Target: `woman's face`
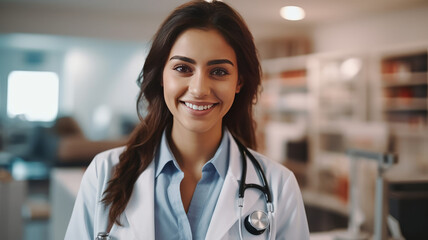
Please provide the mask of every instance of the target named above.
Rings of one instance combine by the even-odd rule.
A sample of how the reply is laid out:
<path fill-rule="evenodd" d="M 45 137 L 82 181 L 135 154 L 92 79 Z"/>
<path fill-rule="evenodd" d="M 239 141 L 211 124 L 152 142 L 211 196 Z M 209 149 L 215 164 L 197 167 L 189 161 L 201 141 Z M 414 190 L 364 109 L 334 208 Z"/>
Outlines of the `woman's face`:
<path fill-rule="evenodd" d="M 235 52 L 231 46 L 225 40 L 220 33 L 214 30 L 189 29 L 184 32 L 178 37 L 171 50 L 163 71 L 163 85 L 164 97 L 166 104 L 173 116 L 173 128 L 177 128 L 198 133 L 205 133 L 211 131 L 221 131 L 222 125 L 222 119 L 231 107 L 236 93 L 238 93 L 242 84 L 238 80 L 238 70 Z"/>

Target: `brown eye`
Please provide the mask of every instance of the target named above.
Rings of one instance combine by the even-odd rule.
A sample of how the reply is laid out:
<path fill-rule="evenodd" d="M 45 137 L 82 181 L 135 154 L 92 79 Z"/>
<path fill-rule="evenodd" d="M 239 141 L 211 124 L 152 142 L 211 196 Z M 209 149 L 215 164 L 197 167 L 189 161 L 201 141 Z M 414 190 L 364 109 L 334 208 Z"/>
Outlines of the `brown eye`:
<path fill-rule="evenodd" d="M 178 72 L 183 73 L 190 73 L 191 71 L 191 70 L 188 66 L 184 65 L 179 65 L 173 68 L 173 69 Z"/>
<path fill-rule="evenodd" d="M 218 76 L 222 77 L 221 76 L 229 75 L 229 72 L 226 70 L 222 68 L 217 68 L 211 71 L 211 75 Z"/>

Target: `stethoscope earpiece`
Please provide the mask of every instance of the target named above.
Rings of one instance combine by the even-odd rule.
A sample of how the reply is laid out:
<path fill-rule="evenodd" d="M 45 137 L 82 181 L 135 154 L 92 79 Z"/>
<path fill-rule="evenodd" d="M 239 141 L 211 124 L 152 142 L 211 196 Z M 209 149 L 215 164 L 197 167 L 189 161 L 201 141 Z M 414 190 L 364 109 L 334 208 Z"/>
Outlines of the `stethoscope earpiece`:
<path fill-rule="evenodd" d="M 263 233 L 269 226 L 269 220 L 268 216 L 265 212 L 261 211 L 254 211 L 254 212 L 248 215 L 245 219 L 244 224 L 246 228 L 251 234 L 255 235 L 259 235 Z"/>

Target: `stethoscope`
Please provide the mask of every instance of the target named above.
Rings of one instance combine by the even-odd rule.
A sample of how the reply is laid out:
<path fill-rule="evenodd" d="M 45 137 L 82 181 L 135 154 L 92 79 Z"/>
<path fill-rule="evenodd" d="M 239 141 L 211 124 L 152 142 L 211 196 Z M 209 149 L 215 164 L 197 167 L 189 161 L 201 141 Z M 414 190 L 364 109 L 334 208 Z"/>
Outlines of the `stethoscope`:
<path fill-rule="evenodd" d="M 248 232 L 254 235 L 259 235 L 265 232 L 265 230 L 269 228 L 269 235 L 268 239 L 271 239 L 271 234 L 273 227 L 273 211 L 274 211 L 270 189 L 263 170 L 260 164 L 250 151 L 241 143 L 235 138 L 234 139 L 238 146 L 241 155 L 242 167 L 241 181 L 240 181 L 238 193 L 239 223 L 239 230 L 240 240 L 243 240 L 242 227 L 242 213 L 244 202 L 244 198 L 245 190 L 252 188 L 256 189 L 262 192 L 265 197 L 267 213 L 265 211 L 259 210 L 254 211 L 250 214 L 245 217 L 244 224 L 245 227 Z M 259 178 L 263 185 L 253 184 L 246 184 L 247 165 L 246 156 L 248 157 L 257 171 Z M 95 240 L 110 240 L 109 232 L 99 232 Z"/>
<path fill-rule="evenodd" d="M 266 203 L 267 213 L 261 210 L 257 210 L 246 216 L 244 221 L 244 225 L 248 232 L 254 235 L 259 235 L 263 233 L 269 227 L 269 239 L 271 239 L 271 234 L 273 226 L 273 211 L 274 211 L 270 189 L 263 170 L 260 164 L 250 151 L 244 146 L 235 138 L 234 139 L 238 146 L 241 155 L 242 165 L 242 173 L 238 193 L 239 222 L 239 230 L 240 240 L 243 240 L 242 233 L 242 211 L 244 203 L 244 198 L 245 190 L 249 188 L 253 188 L 259 190 L 264 194 Z M 253 184 L 246 184 L 247 165 L 246 156 L 250 159 L 253 165 L 257 171 L 257 173 L 263 185 Z"/>

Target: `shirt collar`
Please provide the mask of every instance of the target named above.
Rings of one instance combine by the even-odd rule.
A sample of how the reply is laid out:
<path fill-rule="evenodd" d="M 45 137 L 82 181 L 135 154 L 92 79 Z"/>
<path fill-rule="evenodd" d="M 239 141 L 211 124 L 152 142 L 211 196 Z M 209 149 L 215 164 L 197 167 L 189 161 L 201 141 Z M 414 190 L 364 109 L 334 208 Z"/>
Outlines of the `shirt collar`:
<path fill-rule="evenodd" d="M 209 164 L 207 163 L 212 163 L 219 174 L 221 178 L 225 178 L 228 168 L 229 162 L 229 135 L 225 129 L 223 133 L 222 139 L 218 148 L 213 158 L 210 159 L 205 165 Z"/>
<path fill-rule="evenodd" d="M 156 158 L 156 162 L 155 167 L 156 179 L 168 163 L 172 161 L 173 163 L 177 163 L 173 155 L 168 143 L 166 130 L 164 130 L 159 147 Z M 178 164 L 176 164 L 176 167 L 178 167 Z"/>
<path fill-rule="evenodd" d="M 210 168 L 206 168 L 210 163 L 214 166 L 216 170 L 223 179 L 225 178 L 228 169 L 229 161 L 229 147 L 230 143 L 228 131 L 224 129 L 220 145 L 213 156 L 203 167 L 203 171 Z M 167 138 L 167 130 L 164 130 L 158 150 L 155 161 L 156 161 L 155 168 L 156 178 L 162 173 L 165 167 L 171 162 L 172 162 L 177 170 L 181 171 L 177 162 L 170 148 Z"/>

